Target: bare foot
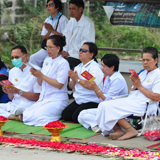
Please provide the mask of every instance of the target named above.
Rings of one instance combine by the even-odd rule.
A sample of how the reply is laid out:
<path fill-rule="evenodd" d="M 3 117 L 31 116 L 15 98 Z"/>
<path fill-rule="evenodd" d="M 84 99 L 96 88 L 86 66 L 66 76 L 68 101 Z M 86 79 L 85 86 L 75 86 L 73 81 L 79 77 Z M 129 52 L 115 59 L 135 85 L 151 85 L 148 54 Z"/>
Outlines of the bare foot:
<path fill-rule="evenodd" d="M 136 137 L 138 135 L 138 131 L 133 128 L 129 128 L 126 133 L 127 134 L 125 134 L 117 139 L 120 140 L 124 140 L 129 139 L 133 137 Z"/>
<path fill-rule="evenodd" d="M 22 114 L 18 116 L 19 120 L 22 121 L 23 121 L 23 115 Z"/>
<path fill-rule="evenodd" d="M 16 116 L 11 114 L 8 118 L 10 120 L 18 120 L 19 122 L 19 119 L 20 121 L 19 116 Z"/>
<path fill-rule="evenodd" d="M 109 136 L 112 140 L 116 140 L 117 139 L 125 134 L 125 132 L 120 129 L 116 130 L 116 132 L 112 133 L 109 134 Z"/>

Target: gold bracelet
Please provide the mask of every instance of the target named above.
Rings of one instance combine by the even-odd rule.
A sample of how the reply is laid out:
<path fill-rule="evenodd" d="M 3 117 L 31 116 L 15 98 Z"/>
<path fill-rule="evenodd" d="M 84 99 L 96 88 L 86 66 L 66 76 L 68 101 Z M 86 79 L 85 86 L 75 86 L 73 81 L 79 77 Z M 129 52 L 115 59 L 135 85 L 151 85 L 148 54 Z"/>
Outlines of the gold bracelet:
<path fill-rule="evenodd" d="M 97 96 L 101 91 L 100 89 L 97 93 Z"/>

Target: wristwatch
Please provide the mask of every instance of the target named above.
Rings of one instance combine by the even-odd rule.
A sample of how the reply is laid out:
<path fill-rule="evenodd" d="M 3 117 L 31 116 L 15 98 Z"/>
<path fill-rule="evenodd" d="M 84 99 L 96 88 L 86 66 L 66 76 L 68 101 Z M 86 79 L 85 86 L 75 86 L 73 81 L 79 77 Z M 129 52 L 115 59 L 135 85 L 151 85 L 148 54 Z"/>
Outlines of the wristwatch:
<path fill-rule="evenodd" d="M 22 96 L 23 92 L 21 89 L 18 94 L 21 96 Z"/>
<path fill-rule="evenodd" d="M 78 79 L 77 82 L 78 84 L 80 81 L 80 79 Z"/>

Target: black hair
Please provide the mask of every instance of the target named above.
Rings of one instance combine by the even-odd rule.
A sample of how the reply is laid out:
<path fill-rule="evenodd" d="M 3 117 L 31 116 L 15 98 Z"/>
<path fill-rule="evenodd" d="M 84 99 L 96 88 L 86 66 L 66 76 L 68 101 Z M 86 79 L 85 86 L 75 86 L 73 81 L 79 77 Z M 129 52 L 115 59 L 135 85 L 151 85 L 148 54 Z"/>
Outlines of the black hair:
<path fill-rule="evenodd" d="M 60 53 L 63 49 L 63 48 L 66 44 L 65 36 L 57 35 L 53 35 L 51 36 L 46 40 L 51 40 L 52 42 L 55 46 L 59 46 L 60 47 L 60 51 L 59 51 Z"/>
<path fill-rule="evenodd" d="M 11 51 L 16 49 L 20 49 L 23 54 L 27 54 L 27 51 L 25 47 L 23 46 L 16 46 L 12 48 Z"/>
<path fill-rule="evenodd" d="M 84 44 L 88 45 L 89 49 L 89 52 L 92 53 L 93 53 L 93 55 L 92 59 L 93 59 L 97 62 L 96 56 L 98 55 L 98 49 L 95 43 L 91 42 L 85 42 Z"/>
<path fill-rule="evenodd" d="M 53 1 L 55 5 L 56 10 L 58 7 L 58 11 L 59 13 L 62 9 L 62 4 L 61 0 L 47 0 L 47 5 L 49 1 Z"/>
<path fill-rule="evenodd" d="M 118 71 L 119 69 L 119 59 L 117 55 L 113 54 L 108 54 L 104 55 L 101 59 L 102 62 L 103 60 L 103 62 L 106 66 L 110 67 L 114 66 L 114 71 Z"/>
<path fill-rule="evenodd" d="M 7 68 L 4 63 L 1 59 L 1 56 L 0 59 L 0 69 L 3 67 Z"/>
<path fill-rule="evenodd" d="M 156 57 L 158 60 L 158 50 L 156 48 L 152 47 L 147 47 L 143 49 L 141 53 L 141 56 L 143 56 L 143 53 L 148 53 L 152 54 L 152 57 L 155 61 Z M 157 68 L 158 66 L 158 61 L 156 64 Z"/>
<path fill-rule="evenodd" d="M 84 10 L 84 4 L 83 0 L 70 0 L 69 3 L 69 4 L 73 4 L 77 6 L 78 8 L 82 7 Z"/>

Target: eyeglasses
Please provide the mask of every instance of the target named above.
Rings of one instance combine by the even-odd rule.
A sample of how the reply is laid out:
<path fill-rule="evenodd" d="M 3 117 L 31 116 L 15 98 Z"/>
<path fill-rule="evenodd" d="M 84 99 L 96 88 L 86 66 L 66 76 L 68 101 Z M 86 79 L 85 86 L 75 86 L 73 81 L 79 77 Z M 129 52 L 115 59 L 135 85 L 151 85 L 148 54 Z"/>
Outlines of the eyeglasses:
<path fill-rule="evenodd" d="M 51 50 L 53 48 L 57 48 L 55 47 L 45 47 L 46 50 Z"/>
<path fill-rule="evenodd" d="M 16 57 L 11 57 L 11 60 L 15 59 L 19 59 L 21 57 L 19 56 L 14 56 Z"/>
<path fill-rule="evenodd" d="M 81 52 L 81 51 L 85 53 L 90 51 L 88 51 L 88 50 L 80 48 L 79 52 Z"/>
<path fill-rule="evenodd" d="M 54 6 L 54 3 L 49 3 L 51 4 L 47 4 L 46 6 L 47 7 L 45 8 L 50 7 Z"/>

